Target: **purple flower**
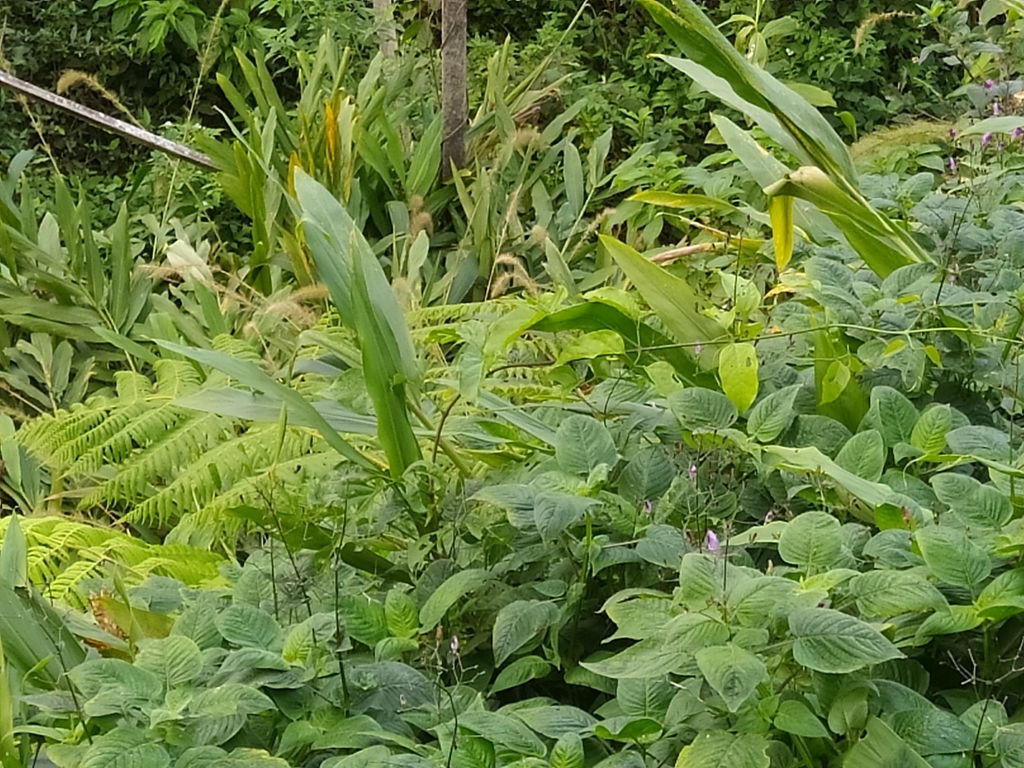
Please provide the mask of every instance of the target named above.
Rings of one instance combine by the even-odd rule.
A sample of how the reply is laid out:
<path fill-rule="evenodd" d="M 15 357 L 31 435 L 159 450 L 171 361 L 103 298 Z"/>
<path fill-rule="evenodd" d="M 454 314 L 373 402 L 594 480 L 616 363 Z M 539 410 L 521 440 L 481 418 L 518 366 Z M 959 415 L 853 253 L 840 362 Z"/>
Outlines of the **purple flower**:
<path fill-rule="evenodd" d="M 693 348 L 695 356 L 696 355 L 700 355 L 702 351 L 702 346 L 700 343 L 696 343 Z"/>
<path fill-rule="evenodd" d="M 653 513 L 653 506 L 650 500 L 645 500 L 643 506 L 644 512 L 649 518 Z"/>
<path fill-rule="evenodd" d="M 956 275 L 951 273 L 947 276 L 947 283 L 952 284 L 950 285 L 955 284 L 956 280 Z"/>
<path fill-rule="evenodd" d="M 1024 136 L 1024 128 L 1019 126 L 1013 129 L 1010 136 L 1014 139 L 1018 139 Z"/>
<path fill-rule="evenodd" d="M 459 650 L 459 641 L 457 635 L 453 635 L 451 639 L 450 646 L 452 654 L 457 654 Z"/>
<path fill-rule="evenodd" d="M 689 476 L 691 480 L 695 480 L 697 478 L 698 470 L 697 466 L 695 464 L 691 464 L 688 471 L 689 472 Z"/>
<path fill-rule="evenodd" d="M 1003 151 L 1005 148 L 1005 144 L 1002 140 L 997 143 L 997 151 Z"/>
<path fill-rule="evenodd" d="M 774 512 L 770 509 L 765 516 L 764 520 L 765 524 L 773 522 L 775 518 Z"/>
<path fill-rule="evenodd" d="M 720 547 L 719 539 L 713 530 L 709 529 L 706 534 L 706 539 L 705 541 L 707 549 L 711 552 L 717 552 Z"/>
<path fill-rule="evenodd" d="M 987 133 L 983 135 L 981 142 L 982 147 L 987 147 L 992 139 L 992 133 Z"/>
<path fill-rule="evenodd" d="M 949 135 L 951 139 L 955 139 L 957 136 L 957 132 L 955 128 L 950 128 L 949 131 Z"/>
<path fill-rule="evenodd" d="M 996 84 L 992 79 L 987 79 L 984 83 L 984 87 L 986 91 L 990 91 L 994 89 Z"/>
<path fill-rule="evenodd" d="M 1003 110 L 999 101 L 995 101 L 992 105 L 992 112 L 994 116 L 998 116 L 1002 114 Z"/>
<path fill-rule="evenodd" d="M 956 160 L 954 157 L 950 157 L 948 162 L 950 172 L 955 174 L 958 170 L 958 165 Z"/>

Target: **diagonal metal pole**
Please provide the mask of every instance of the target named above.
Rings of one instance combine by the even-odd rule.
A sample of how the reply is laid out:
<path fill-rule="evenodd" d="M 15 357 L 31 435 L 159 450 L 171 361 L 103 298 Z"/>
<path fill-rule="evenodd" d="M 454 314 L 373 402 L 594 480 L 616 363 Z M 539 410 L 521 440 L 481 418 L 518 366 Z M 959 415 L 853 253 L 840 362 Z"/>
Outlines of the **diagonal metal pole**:
<path fill-rule="evenodd" d="M 175 142 L 56 94 L 52 93 L 4 72 L 0 70 L 0 88 L 5 88 L 23 96 L 29 97 L 67 112 L 76 117 L 129 140 L 191 163 L 207 170 L 214 171 L 219 170 L 212 159 L 205 154 L 185 145 Z"/>

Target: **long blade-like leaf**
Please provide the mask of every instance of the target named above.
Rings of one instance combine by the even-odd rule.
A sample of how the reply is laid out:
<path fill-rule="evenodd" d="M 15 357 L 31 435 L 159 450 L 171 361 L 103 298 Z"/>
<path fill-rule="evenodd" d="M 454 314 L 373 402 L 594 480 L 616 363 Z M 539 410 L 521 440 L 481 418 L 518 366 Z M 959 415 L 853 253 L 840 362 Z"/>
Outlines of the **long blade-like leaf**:
<path fill-rule="evenodd" d="M 242 384 L 277 400 L 302 415 L 305 421 L 316 429 L 330 446 L 347 459 L 367 469 L 375 469 L 373 464 L 333 428 L 305 397 L 295 390 L 275 380 L 250 361 L 240 360 L 215 350 L 204 350 L 164 341 L 156 341 L 161 347 L 224 373 Z"/>
<path fill-rule="evenodd" d="M 296 196 L 303 213 L 303 227 L 317 270 L 330 291 L 344 322 L 356 332 L 361 350 L 364 379 L 378 419 L 378 437 L 394 476 L 401 476 L 407 467 L 422 458 L 420 447 L 413 430 L 406 388 L 416 383 L 419 377 L 417 358 L 409 329 L 399 304 L 384 273 L 371 248 L 343 206 L 321 185 L 300 170 L 295 177 Z"/>
<path fill-rule="evenodd" d="M 601 236 L 600 241 L 666 327 L 680 343 L 705 345 L 721 338 L 725 331 L 715 320 L 701 313 L 701 300 L 686 281 L 673 275 L 663 268 L 646 259 L 642 254 L 613 238 Z"/>

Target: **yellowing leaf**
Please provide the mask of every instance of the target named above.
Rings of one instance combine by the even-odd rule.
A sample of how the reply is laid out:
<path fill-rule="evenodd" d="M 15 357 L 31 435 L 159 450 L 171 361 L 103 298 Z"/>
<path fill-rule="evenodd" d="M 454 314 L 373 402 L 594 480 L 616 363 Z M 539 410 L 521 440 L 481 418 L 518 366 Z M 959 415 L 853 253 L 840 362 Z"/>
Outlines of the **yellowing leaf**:
<path fill-rule="evenodd" d="M 719 360 L 719 372 L 724 392 L 741 413 L 747 410 L 753 403 L 756 398 L 759 386 L 757 354 L 753 344 L 748 342 L 730 344 L 722 349 Z"/>
<path fill-rule="evenodd" d="M 794 246 L 794 232 L 793 197 L 785 195 L 769 198 L 769 211 L 773 233 L 775 256 L 777 269 L 780 274 L 789 263 L 792 257 Z"/>

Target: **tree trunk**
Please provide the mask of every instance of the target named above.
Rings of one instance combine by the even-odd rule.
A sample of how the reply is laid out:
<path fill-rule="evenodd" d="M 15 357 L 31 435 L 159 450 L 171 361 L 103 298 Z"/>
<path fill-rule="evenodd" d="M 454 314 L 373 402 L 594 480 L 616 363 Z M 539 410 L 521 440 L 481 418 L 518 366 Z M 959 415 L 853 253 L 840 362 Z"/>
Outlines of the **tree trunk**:
<path fill-rule="evenodd" d="M 451 178 L 453 165 L 457 170 L 465 165 L 465 135 L 468 118 L 467 71 L 467 29 L 466 0 L 442 0 L 442 36 L 441 40 L 442 62 L 442 102 L 443 118 L 442 175 L 445 180 Z"/>
<path fill-rule="evenodd" d="M 395 28 L 390 12 L 392 0 L 373 0 L 374 9 L 378 20 L 380 48 L 381 54 L 386 58 L 390 58 L 395 55 L 397 48 L 397 40 Z"/>

